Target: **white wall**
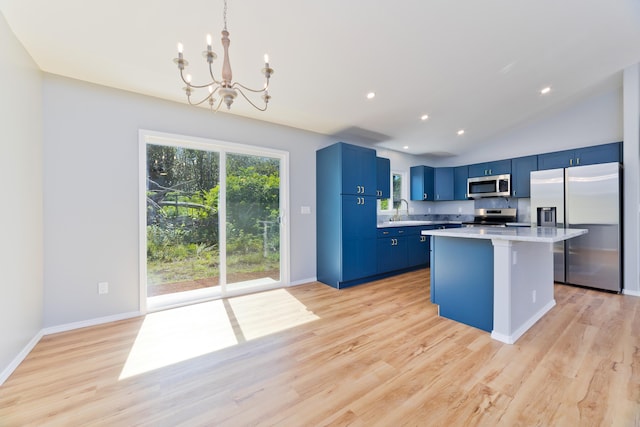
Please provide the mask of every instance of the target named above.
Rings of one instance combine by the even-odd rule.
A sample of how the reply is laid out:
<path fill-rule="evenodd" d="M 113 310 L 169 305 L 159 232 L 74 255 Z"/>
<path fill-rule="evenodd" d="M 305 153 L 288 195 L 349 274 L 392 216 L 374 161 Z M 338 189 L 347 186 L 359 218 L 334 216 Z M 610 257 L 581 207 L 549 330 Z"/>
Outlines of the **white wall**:
<path fill-rule="evenodd" d="M 207 110 L 50 75 L 44 75 L 44 128 L 45 284 L 44 325 L 49 327 L 137 311 L 139 302 L 138 237 L 138 129 L 143 129 L 267 147 L 290 151 L 290 176 L 291 282 L 311 280 L 316 276 L 315 253 L 315 150 L 334 141 L 321 135 L 222 113 L 214 114 Z M 105 295 L 97 295 L 98 281 L 109 281 L 110 291 Z M 300 206 L 311 206 L 311 215 L 300 215 Z"/>
<path fill-rule="evenodd" d="M 0 135 L 0 180 L 2 184 L 0 218 L 2 233 L 0 246 L 0 385 L 12 370 L 17 362 L 16 358 L 29 346 L 42 328 L 43 250 L 42 167 L 42 76 L 38 68 L 8 27 L 3 15 L 0 14 Z"/>
<path fill-rule="evenodd" d="M 555 110 L 552 114 L 529 121 L 478 144 L 476 149 L 454 158 L 446 158 L 439 162 L 436 166 L 455 166 L 556 151 L 567 149 L 623 141 L 623 107 L 621 86 L 606 86 L 600 90 L 585 96 L 564 108 Z"/>
<path fill-rule="evenodd" d="M 640 274 L 639 270 L 640 256 L 639 238 L 640 234 L 640 196 L 639 192 L 640 158 L 640 64 L 635 64 L 624 70 L 624 212 L 624 288 L 624 292 L 631 295 L 640 296 Z"/>

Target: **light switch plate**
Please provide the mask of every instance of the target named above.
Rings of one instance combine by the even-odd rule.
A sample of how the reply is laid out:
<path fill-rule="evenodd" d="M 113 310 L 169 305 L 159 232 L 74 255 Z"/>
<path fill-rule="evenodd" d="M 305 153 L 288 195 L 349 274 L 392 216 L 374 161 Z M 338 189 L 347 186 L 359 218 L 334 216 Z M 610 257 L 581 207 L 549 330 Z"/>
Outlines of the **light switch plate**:
<path fill-rule="evenodd" d="M 109 290 L 109 283 L 107 282 L 99 282 L 98 285 L 98 294 L 108 294 Z"/>

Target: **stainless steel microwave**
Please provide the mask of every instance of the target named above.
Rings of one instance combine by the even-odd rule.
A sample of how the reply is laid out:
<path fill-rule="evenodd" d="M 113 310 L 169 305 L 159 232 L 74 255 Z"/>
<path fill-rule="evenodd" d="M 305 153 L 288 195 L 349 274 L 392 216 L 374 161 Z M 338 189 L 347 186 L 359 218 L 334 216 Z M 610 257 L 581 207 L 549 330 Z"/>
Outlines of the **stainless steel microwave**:
<path fill-rule="evenodd" d="M 511 194 L 510 174 L 504 174 L 502 175 L 488 176 L 468 178 L 467 185 L 467 196 L 470 198 L 495 197 L 509 197 Z"/>

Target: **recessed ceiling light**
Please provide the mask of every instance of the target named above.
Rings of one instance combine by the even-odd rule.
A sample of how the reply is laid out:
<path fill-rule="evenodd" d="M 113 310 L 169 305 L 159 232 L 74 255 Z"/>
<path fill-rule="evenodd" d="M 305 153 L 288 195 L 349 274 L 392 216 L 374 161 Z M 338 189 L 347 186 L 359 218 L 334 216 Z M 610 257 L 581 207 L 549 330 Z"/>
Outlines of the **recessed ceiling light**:
<path fill-rule="evenodd" d="M 461 129 L 457 131 L 458 136 L 459 135 L 463 135 L 465 133 L 464 129 Z"/>
<path fill-rule="evenodd" d="M 429 117 L 427 114 L 423 114 L 420 118 L 422 121 L 426 121 Z"/>
<path fill-rule="evenodd" d="M 409 146 L 403 146 L 403 149 L 407 150 L 408 148 L 409 150 Z"/>
<path fill-rule="evenodd" d="M 366 95 L 367 97 L 367 99 L 372 99 L 376 96 L 375 92 L 370 92 Z"/>
<path fill-rule="evenodd" d="M 551 87 L 546 87 L 542 89 L 541 88 L 540 93 L 544 95 L 545 94 L 547 94 L 551 91 Z"/>

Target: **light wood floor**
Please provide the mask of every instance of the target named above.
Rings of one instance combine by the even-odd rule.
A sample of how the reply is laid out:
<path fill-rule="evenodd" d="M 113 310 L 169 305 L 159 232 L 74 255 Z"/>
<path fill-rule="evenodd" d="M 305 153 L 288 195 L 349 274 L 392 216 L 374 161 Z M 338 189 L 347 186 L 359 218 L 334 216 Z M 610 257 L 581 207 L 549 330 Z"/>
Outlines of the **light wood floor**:
<path fill-rule="evenodd" d="M 342 426 L 471 426 L 640 426 L 640 299 L 557 285 L 555 291 L 557 305 L 513 346 L 491 340 L 487 333 L 436 316 L 436 307 L 428 302 L 428 270 L 423 270 L 341 291 L 316 283 L 288 289 L 192 306 L 105 325 L 45 337 L 0 389 L 0 425 L 109 426 L 235 426 L 258 425 L 301 426 L 329 425 Z"/>

